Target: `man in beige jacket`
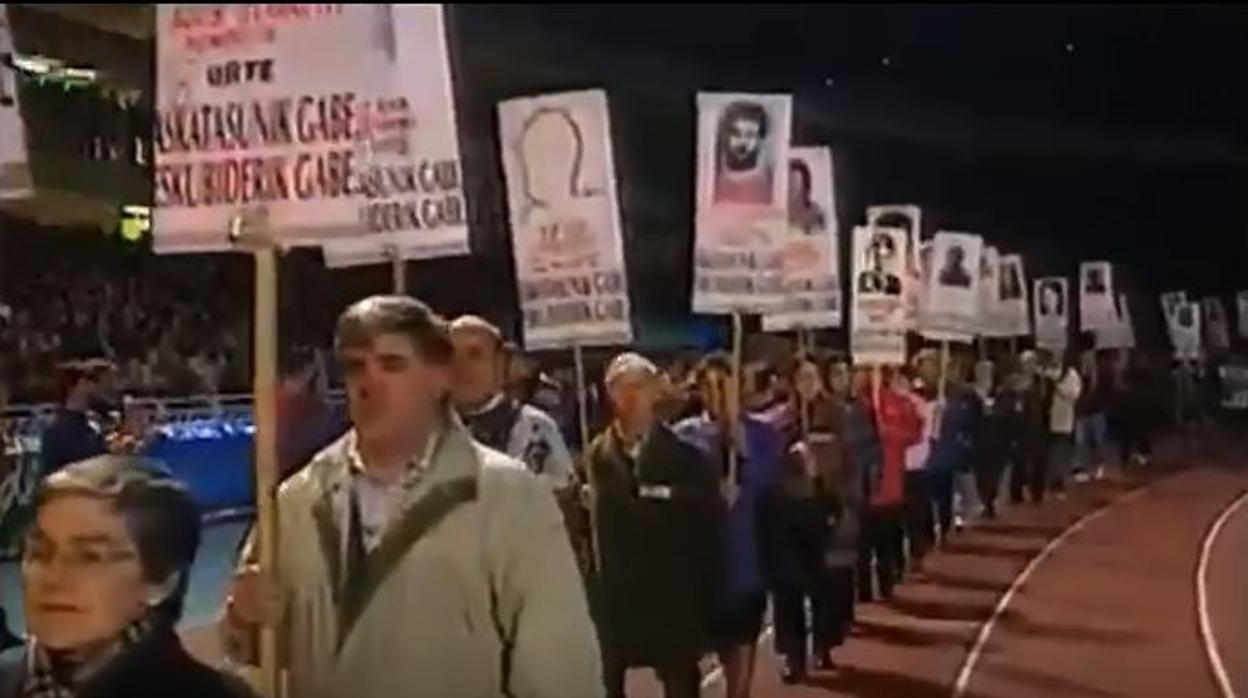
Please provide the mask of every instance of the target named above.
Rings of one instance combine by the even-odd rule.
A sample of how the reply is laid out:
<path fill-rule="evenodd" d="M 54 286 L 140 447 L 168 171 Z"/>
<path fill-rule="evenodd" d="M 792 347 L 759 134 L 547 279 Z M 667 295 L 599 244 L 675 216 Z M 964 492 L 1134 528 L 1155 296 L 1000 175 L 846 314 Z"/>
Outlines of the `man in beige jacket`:
<path fill-rule="evenodd" d="M 346 383 L 353 429 L 281 486 L 278 496 L 280 536 L 276 585 L 263 580 L 250 565 L 237 574 L 221 624 L 229 653 L 238 661 L 254 661 L 254 631 L 267 614 L 276 614 L 290 695 L 296 698 L 405 698 L 418 695 L 445 698 L 594 698 L 603 694 L 600 655 L 583 588 L 553 494 L 518 462 L 476 443 L 446 405 L 452 349 L 444 321 L 414 298 L 373 296 L 351 307 L 339 319 L 336 341 Z"/>

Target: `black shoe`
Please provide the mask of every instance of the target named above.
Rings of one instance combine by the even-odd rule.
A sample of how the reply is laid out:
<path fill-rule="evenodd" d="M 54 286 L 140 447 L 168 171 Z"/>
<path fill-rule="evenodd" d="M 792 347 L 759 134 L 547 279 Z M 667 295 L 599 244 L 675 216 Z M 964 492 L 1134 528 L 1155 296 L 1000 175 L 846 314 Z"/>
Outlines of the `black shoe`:
<path fill-rule="evenodd" d="M 839 668 L 833 658 L 830 650 L 821 650 L 816 652 L 815 663 L 816 668 L 820 671 L 828 672 L 837 671 Z"/>
<path fill-rule="evenodd" d="M 781 680 L 784 685 L 793 685 L 799 683 L 807 678 L 806 666 L 802 663 L 785 660 L 781 673 Z"/>

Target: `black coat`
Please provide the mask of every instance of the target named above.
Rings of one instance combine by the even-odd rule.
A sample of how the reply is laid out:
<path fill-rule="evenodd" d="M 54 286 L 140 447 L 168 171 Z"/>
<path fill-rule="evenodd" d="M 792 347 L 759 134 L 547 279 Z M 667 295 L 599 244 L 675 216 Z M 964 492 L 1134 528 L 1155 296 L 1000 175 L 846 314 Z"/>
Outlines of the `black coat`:
<path fill-rule="evenodd" d="M 76 698 L 247 698 L 251 694 L 241 682 L 219 673 L 196 661 L 186 652 L 173 629 L 157 631 L 106 666 L 79 688 Z M 26 665 L 26 646 L 0 654 L 0 698 L 20 698 Z"/>
<path fill-rule="evenodd" d="M 695 661 L 708 647 L 708 626 L 715 601 L 721 558 L 724 512 L 715 469 L 706 463 L 697 449 L 681 440 L 664 425 L 653 428 L 635 463 L 625 453 L 611 428 L 595 438 L 585 456 L 593 498 L 593 521 L 599 560 L 591 576 L 591 593 L 603 648 L 607 656 L 631 666 L 655 666 L 674 661 Z"/>

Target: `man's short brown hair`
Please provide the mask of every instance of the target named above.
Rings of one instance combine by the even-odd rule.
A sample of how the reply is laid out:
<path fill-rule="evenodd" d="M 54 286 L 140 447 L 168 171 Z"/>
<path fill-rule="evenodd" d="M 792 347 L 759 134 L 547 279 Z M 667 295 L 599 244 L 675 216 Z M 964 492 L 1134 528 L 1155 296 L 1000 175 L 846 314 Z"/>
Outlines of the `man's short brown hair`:
<path fill-rule="evenodd" d="M 390 295 L 377 295 L 362 300 L 350 306 L 339 317 L 336 328 L 335 347 L 337 351 L 369 345 L 378 335 L 395 334 L 408 337 L 420 358 L 434 364 L 450 364 L 453 350 L 446 321 L 421 301 L 408 296 Z"/>

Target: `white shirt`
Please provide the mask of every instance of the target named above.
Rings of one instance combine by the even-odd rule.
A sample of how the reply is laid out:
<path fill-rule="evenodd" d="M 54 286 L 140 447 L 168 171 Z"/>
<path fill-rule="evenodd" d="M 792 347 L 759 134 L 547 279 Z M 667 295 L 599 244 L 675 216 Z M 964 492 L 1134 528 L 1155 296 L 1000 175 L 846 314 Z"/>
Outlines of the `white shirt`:
<path fill-rule="evenodd" d="M 380 542 L 384 534 L 403 507 L 406 497 L 428 470 L 442 435 L 436 431 L 428 437 L 422 457 L 411 463 L 402 478 L 393 483 L 379 483 L 366 476 L 364 461 L 359 453 L 354 434 L 348 449 L 348 461 L 352 477 L 350 491 L 336 503 L 336 512 L 344 533 L 350 530 L 350 497 L 353 493 L 358 504 L 363 543 L 367 552 L 372 552 Z M 349 539 L 349 535 L 343 535 L 344 544 Z"/>
<path fill-rule="evenodd" d="M 905 453 L 905 464 L 906 472 L 914 472 L 926 469 L 932 442 L 936 436 L 942 410 L 938 400 L 928 400 L 913 392 L 908 396 L 915 406 L 922 422 L 921 436 L 919 441 L 907 449 Z"/>

